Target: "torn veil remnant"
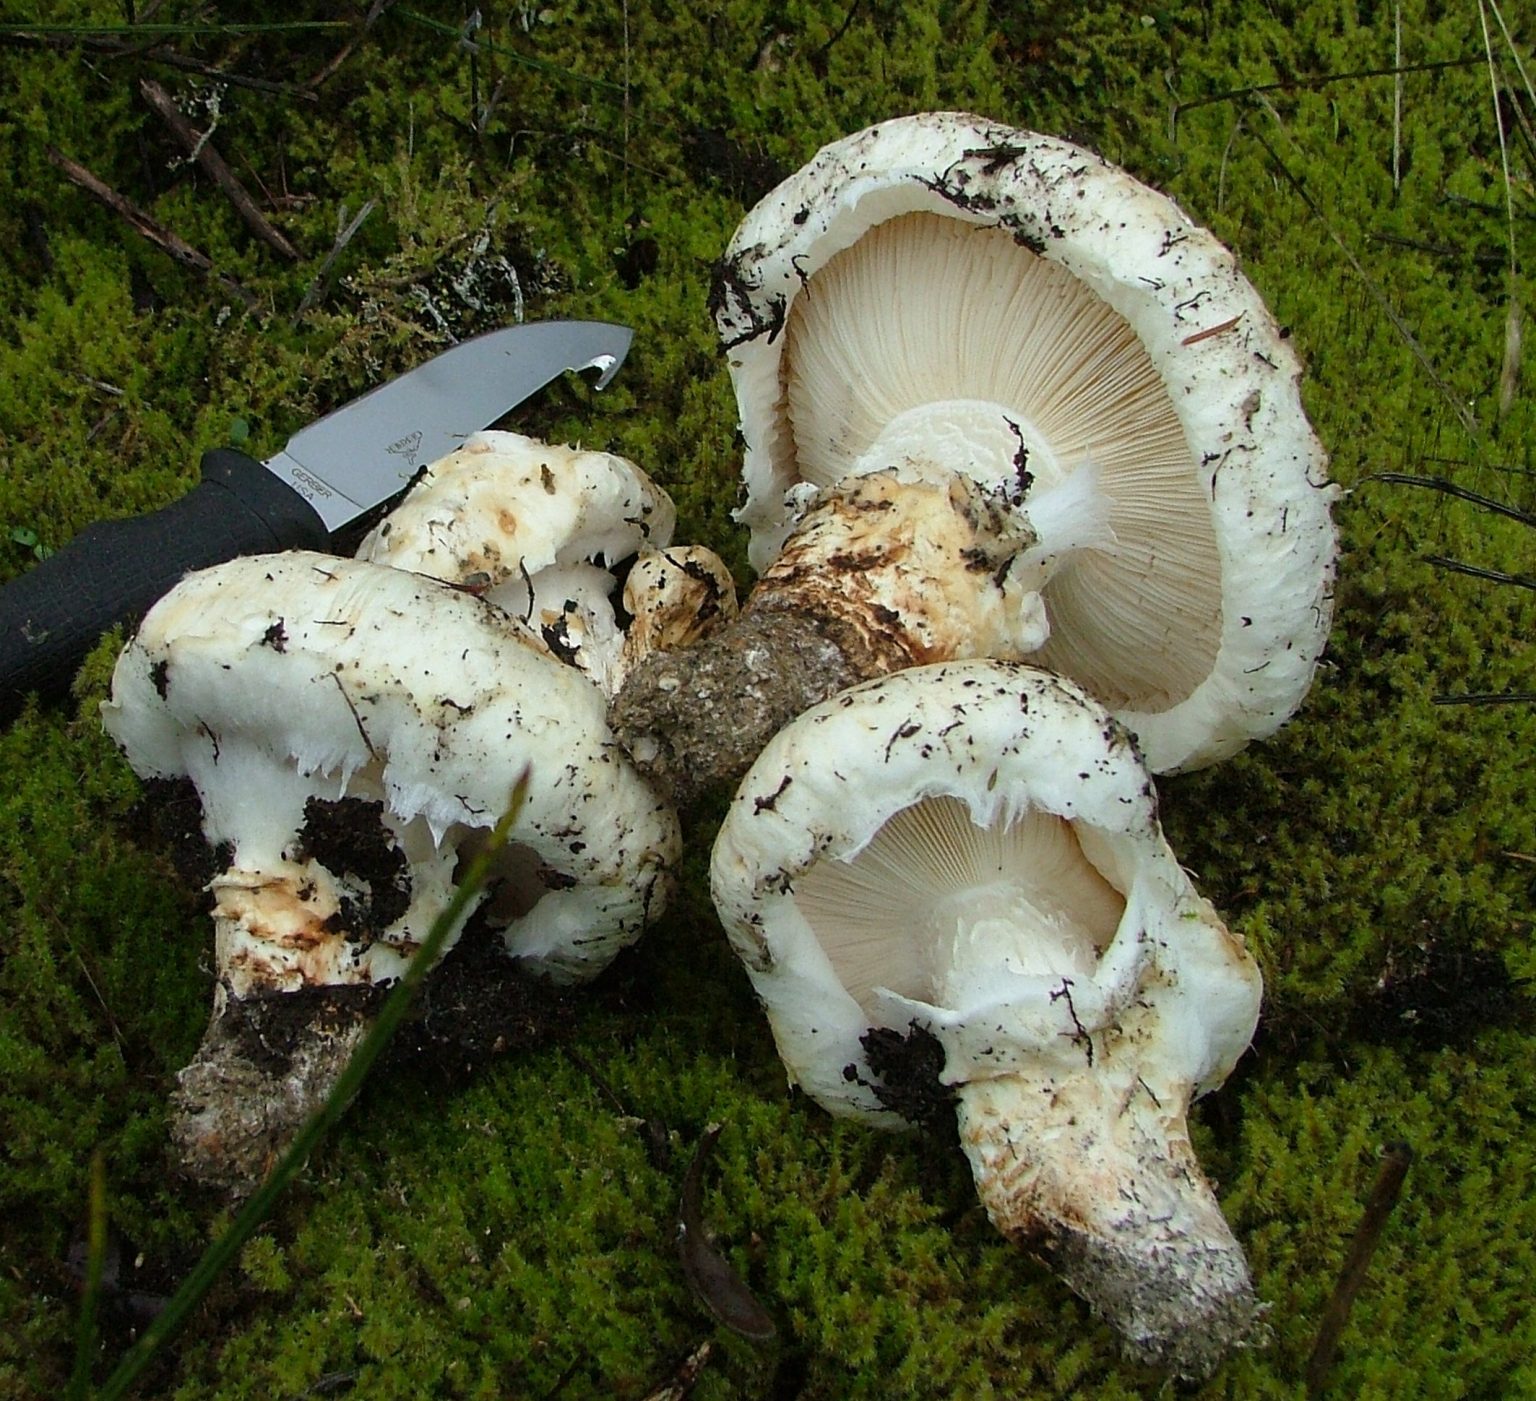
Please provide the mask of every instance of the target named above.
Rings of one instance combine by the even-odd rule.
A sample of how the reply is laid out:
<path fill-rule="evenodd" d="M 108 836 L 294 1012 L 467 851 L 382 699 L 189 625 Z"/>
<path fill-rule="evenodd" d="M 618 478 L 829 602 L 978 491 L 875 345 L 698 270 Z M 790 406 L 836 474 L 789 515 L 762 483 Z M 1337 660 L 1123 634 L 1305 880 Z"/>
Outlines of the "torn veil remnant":
<path fill-rule="evenodd" d="M 379 564 L 294 552 L 245 558 L 189 576 L 152 609 L 118 661 L 103 722 L 141 777 L 190 779 L 202 803 L 204 835 L 222 859 L 211 883 L 219 975 L 214 1019 L 197 1059 L 181 1074 L 175 1134 L 188 1169 L 203 1179 L 244 1190 L 323 1096 L 364 1028 L 366 999 L 344 993 L 395 979 L 448 900 L 463 862 L 500 818 L 519 773 L 531 769 L 528 794 L 481 907 L 514 958 L 533 973 L 566 983 L 593 976 L 659 912 L 680 843 L 676 819 L 626 761 L 605 724 L 603 695 L 583 674 L 551 657 L 522 623 L 461 589 Z M 260 1032 L 279 1006 L 294 1008 L 295 1025 L 281 1047 Z M 318 1017 L 272 997 L 319 990 Z"/>
<path fill-rule="evenodd" d="M 972 661 L 917 668 L 858 686 L 816 707 L 779 732 L 757 760 L 734 798 L 714 848 L 711 878 L 716 909 L 766 1008 L 790 1078 L 831 1111 L 900 1126 L 868 1053 L 871 1032 L 923 1033 L 943 1047 L 942 1083 L 956 1091 L 961 1139 L 990 1217 L 1009 1238 L 1048 1250 L 1066 1281 L 1118 1330 L 1134 1356 L 1199 1377 L 1257 1334 L 1259 1312 L 1244 1257 L 1193 1154 L 1185 1116 L 1192 1097 L 1220 1085 L 1254 1034 L 1262 986 L 1256 964 L 1181 870 L 1158 825 L 1152 784 L 1127 733 L 1076 685 L 1017 663 Z"/>
<path fill-rule="evenodd" d="M 746 438 L 744 522 L 752 529 L 751 561 L 769 572 L 808 508 L 816 509 L 850 477 L 878 472 L 943 483 L 958 475 L 990 492 L 1016 513 L 1017 548 L 999 577 L 1013 588 L 1017 641 L 1035 664 L 1078 680 L 1136 734 L 1150 767 L 1157 773 L 1209 763 L 1276 729 L 1302 701 L 1327 633 L 1335 542 L 1324 454 L 1299 404 L 1297 357 L 1231 254 L 1164 197 L 1084 148 L 961 113 L 928 113 L 887 122 L 830 144 L 748 213 L 726 252 L 714 302 Z M 977 644 L 968 655 L 1012 655 Z"/>

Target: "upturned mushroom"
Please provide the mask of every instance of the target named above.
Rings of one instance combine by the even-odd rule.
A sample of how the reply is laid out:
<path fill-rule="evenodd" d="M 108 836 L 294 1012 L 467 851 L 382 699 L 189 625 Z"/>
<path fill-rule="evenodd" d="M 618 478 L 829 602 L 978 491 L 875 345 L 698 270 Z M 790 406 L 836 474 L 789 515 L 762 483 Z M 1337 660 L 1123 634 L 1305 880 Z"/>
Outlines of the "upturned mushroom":
<path fill-rule="evenodd" d="M 782 730 L 762 752 L 733 799 L 713 850 L 711 884 L 719 916 L 765 1007 L 791 1080 L 829 1110 L 895 1128 L 939 1095 L 954 1093 L 961 1142 L 990 1218 L 1012 1240 L 1048 1250 L 1063 1278 L 1118 1331 L 1134 1356 L 1197 1377 L 1256 1336 L 1259 1312 L 1244 1256 L 1192 1151 L 1186 1116 L 1192 1097 L 1219 1087 L 1252 1038 L 1262 989 L 1255 961 L 1191 885 L 1160 832 L 1152 784 L 1128 733 L 1078 686 L 1022 665 L 975 660 L 917 668 L 855 687 L 817 706 Z M 913 1073 L 926 1045 L 934 1048 L 931 1071 Z"/>
<path fill-rule="evenodd" d="M 141 777 L 190 781 L 203 808 L 203 832 L 221 867 L 211 882 L 218 979 L 213 1020 L 196 1061 L 181 1073 L 174 1135 L 191 1173 L 240 1190 L 255 1184 L 265 1162 L 321 1100 L 365 1027 L 367 998 L 347 996 L 396 978 L 451 895 L 460 864 L 503 814 L 518 775 L 529 768 L 529 788 L 482 910 L 521 967 L 557 983 L 591 978 L 659 912 L 679 845 L 677 821 L 627 762 L 605 725 L 603 695 L 583 674 L 551 657 L 523 623 L 467 592 L 381 564 L 297 552 L 246 558 L 189 576 L 153 608 L 119 660 L 103 722 Z"/>
<path fill-rule="evenodd" d="M 714 304 L 745 436 L 743 522 L 752 529 L 750 556 L 781 611 L 799 612 L 777 577 L 808 523 L 834 510 L 862 524 L 858 479 L 877 474 L 942 493 L 962 482 L 1012 517 L 1002 539 L 969 543 L 949 567 L 1013 616 L 1000 641 L 983 631 L 927 656 L 1018 656 L 1079 681 L 1133 731 L 1155 773 L 1205 765 L 1278 728 L 1304 698 L 1328 631 L 1335 547 L 1325 457 L 1299 403 L 1299 365 L 1287 339 L 1227 250 L 1168 200 L 1086 149 L 963 113 L 929 113 L 884 123 L 831 144 L 750 211 L 727 248 Z M 892 653 L 921 653 L 932 626 L 919 589 L 916 609 L 882 595 L 847 638 L 849 605 L 828 622 L 812 618 L 799 631 L 835 655 L 822 694 L 888 668 Z M 634 690 L 619 728 L 665 730 L 664 702 Z M 679 713 L 693 709 L 686 675 L 674 664 L 663 679 Z M 858 638 L 879 631 L 892 642 L 874 663 L 859 654 Z M 882 559 L 899 576 L 905 563 L 890 549 Z M 886 499 L 893 521 L 906 501 Z M 855 558 L 827 543 L 828 558 Z M 764 611 L 754 596 L 743 618 Z"/>

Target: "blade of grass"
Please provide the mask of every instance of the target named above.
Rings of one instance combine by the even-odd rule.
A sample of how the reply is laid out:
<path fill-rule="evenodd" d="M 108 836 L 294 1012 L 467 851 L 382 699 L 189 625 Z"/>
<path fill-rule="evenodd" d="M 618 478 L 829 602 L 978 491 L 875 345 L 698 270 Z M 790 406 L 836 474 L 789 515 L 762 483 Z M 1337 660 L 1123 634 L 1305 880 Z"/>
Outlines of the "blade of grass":
<path fill-rule="evenodd" d="M 85 1401 L 89 1394 L 91 1370 L 97 1339 L 97 1317 L 107 1250 L 106 1178 L 104 1157 L 99 1148 L 92 1156 L 90 1168 L 86 1275 L 82 1289 L 80 1310 L 76 1333 L 76 1349 L 74 1363 L 66 1394 L 68 1401 Z"/>
<path fill-rule="evenodd" d="M 1509 255 L 1508 272 L 1508 308 L 1506 326 L 1506 350 L 1501 374 L 1498 405 L 1501 418 L 1512 406 L 1517 388 L 1521 346 L 1514 203 L 1508 146 L 1500 94 L 1500 73 L 1493 49 L 1486 5 L 1479 0 L 1478 10 L 1492 96 L 1494 122 L 1497 133 L 1505 195 Z"/>
<path fill-rule="evenodd" d="M 451 37 L 472 53 L 486 52 L 552 77 L 571 81 L 626 97 L 624 85 L 588 75 L 537 59 L 487 39 L 466 37 L 465 26 L 449 24 L 408 8 L 396 6 L 389 11 L 390 16 Z"/>
<path fill-rule="evenodd" d="M 1518 48 L 1496 0 L 1488 0 L 1488 4 L 1499 26 L 1502 35 L 1509 50 L 1510 56 L 1532 105 L 1536 107 L 1536 90 L 1523 62 Z M 1524 116 L 1516 108 L 1517 117 Z"/>
<path fill-rule="evenodd" d="M 530 778 L 526 768 L 513 788 L 508 807 L 482 850 L 476 855 L 446 907 L 432 925 L 423 942 L 334 1085 L 324 1104 L 306 1123 L 260 1188 L 248 1199 L 222 1236 L 213 1242 L 162 1311 L 120 1361 L 97 1394 L 98 1401 L 114 1401 L 124 1395 L 155 1356 L 183 1326 L 193 1310 L 275 1206 L 280 1196 L 361 1088 L 370 1069 L 406 1015 L 414 993 L 435 962 L 451 930 L 455 928 L 489 878 L 493 864 L 526 800 Z"/>

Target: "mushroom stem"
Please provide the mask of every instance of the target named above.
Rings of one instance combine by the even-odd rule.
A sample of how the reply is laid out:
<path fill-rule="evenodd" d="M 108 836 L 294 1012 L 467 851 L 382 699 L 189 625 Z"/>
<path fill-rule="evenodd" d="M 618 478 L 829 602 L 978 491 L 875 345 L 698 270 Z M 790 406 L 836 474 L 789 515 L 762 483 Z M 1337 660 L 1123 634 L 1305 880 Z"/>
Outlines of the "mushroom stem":
<path fill-rule="evenodd" d="M 1103 488 L 1099 466 L 1088 455 L 1068 464 L 1056 453 L 1048 438 L 1021 414 L 992 402 L 946 400 L 923 404 L 896 416 L 846 472 L 851 477 L 888 469 L 943 485 L 957 473 L 985 487 L 991 484 L 993 500 L 1001 498 L 1020 515 L 1036 541 L 1014 564 L 1014 575 L 1038 593 L 1069 555 L 1081 549 L 1113 551 L 1117 540 L 1110 522 L 1114 499 Z"/>
<path fill-rule="evenodd" d="M 989 1217 L 1006 1236 L 1023 1245 L 1047 1248 L 1061 1277 L 1121 1336 L 1128 1355 L 1188 1378 L 1203 1379 L 1234 1349 L 1262 1340 L 1262 1306 L 1256 1299 L 1245 1258 L 1196 1159 L 1185 1118 L 1188 1091 L 1172 1087 L 1160 1098 L 1134 1073 L 1111 1074 L 1059 1078 L 1019 1073 L 968 1082 L 958 1089 L 960 1137 Z"/>
<path fill-rule="evenodd" d="M 307 986 L 296 992 L 270 992 L 241 999 L 229 997 L 221 984 L 219 1004 L 192 1061 L 178 1073 L 170 1130 L 179 1168 L 197 1181 L 239 1197 L 251 1193 L 306 1120 L 324 1103 L 356 1047 L 368 1032 L 384 990 L 355 984 L 343 987 Z"/>
<path fill-rule="evenodd" d="M 858 682 L 929 662 L 983 656 L 1020 660 L 1042 646 L 1049 632 L 1035 576 L 1045 577 L 1041 538 L 1005 497 L 956 472 L 909 471 L 893 467 L 854 477 L 816 494 L 777 559 L 759 580 L 738 618 L 690 649 L 653 654 L 631 672 L 610 710 L 610 726 L 658 792 L 679 808 L 691 807 L 703 794 L 735 784 L 774 733 L 805 709 Z"/>
<path fill-rule="evenodd" d="M 706 795 L 723 790 L 745 773 L 768 740 L 790 719 L 838 691 L 885 670 L 859 646 L 856 638 L 831 622 L 809 615 L 763 608 L 745 610 L 736 621 L 686 649 L 651 653 L 632 671 L 609 709 L 609 726 L 654 791 L 685 818 Z"/>
<path fill-rule="evenodd" d="M 371 987 L 398 979 L 454 896 L 454 887 L 525 771 L 525 800 L 472 916 L 490 927 L 503 959 L 558 984 L 590 979 L 662 909 L 678 843 L 677 821 L 616 752 L 599 688 L 538 646 L 529 627 L 467 591 L 379 563 L 296 552 L 242 558 L 189 576 L 154 607 L 120 658 L 102 720 L 141 776 L 190 782 L 203 809 L 202 832 L 210 848 L 219 983 L 213 1024 L 180 1089 L 176 1134 L 193 1174 L 242 1191 L 259 1179 L 265 1162 L 327 1095 L 367 1023 Z M 451 956 L 467 923 L 446 931 Z"/>

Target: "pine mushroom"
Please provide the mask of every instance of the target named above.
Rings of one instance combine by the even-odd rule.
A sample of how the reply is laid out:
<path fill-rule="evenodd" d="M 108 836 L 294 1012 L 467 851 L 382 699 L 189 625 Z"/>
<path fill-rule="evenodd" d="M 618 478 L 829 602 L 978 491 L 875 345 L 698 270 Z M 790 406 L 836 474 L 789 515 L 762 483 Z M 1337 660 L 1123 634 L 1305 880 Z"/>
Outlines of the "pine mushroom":
<path fill-rule="evenodd" d="M 774 608 L 807 614 L 779 576 L 811 520 L 870 488 L 858 483 L 877 474 L 936 492 L 974 490 L 1011 519 L 1003 533 L 965 546 L 954 572 L 974 561 L 977 588 L 1012 614 L 1012 628 L 969 636 L 945 655 L 1020 657 L 1081 682 L 1135 733 L 1155 773 L 1205 765 L 1278 728 L 1303 699 L 1328 633 L 1335 548 L 1325 456 L 1300 406 L 1296 355 L 1231 254 L 1167 199 L 1083 148 L 962 113 L 928 113 L 887 122 L 832 143 L 752 209 L 724 256 L 714 304 L 746 440 L 742 521 L 751 528 L 750 560 L 764 576 L 743 618 Z M 872 663 L 847 636 L 846 614 L 803 625 L 835 654 L 821 695 L 887 669 L 892 650 L 921 651 L 928 622 L 882 600 L 858 636 L 882 628 L 893 644 Z M 634 691 L 619 728 L 665 730 L 664 702 Z M 672 696 L 689 684 L 676 665 L 665 679 Z M 884 509 L 908 511 L 904 492 Z"/>
<path fill-rule="evenodd" d="M 791 1080 L 831 1111 L 898 1128 L 907 1105 L 947 1087 L 957 1098 L 960 1137 L 989 1216 L 1009 1238 L 1048 1249 L 1064 1279 L 1116 1328 L 1134 1356 L 1197 1377 L 1256 1335 L 1258 1311 L 1245 1260 L 1191 1149 L 1186 1117 L 1191 1098 L 1220 1086 L 1253 1036 L 1261 985 L 1253 959 L 1191 885 L 1159 830 L 1152 784 L 1126 731 L 1076 685 L 1015 663 L 971 661 L 916 668 L 858 686 L 818 705 L 774 736 L 740 786 L 717 837 L 710 876 L 717 911 L 765 1007 Z M 892 1069 L 891 1042 L 936 1042 L 937 1081 L 917 1084 Z"/>
<path fill-rule="evenodd" d="M 211 881 L 218 975 L 214 1018 L 197 1059 L 181 1074 L 175 1135 L 193 1175 L 239 1189 L 254 1185 L 266 1160 L 323 1097 L 364 1027 L 366 998 L 347 996 L 396 978 L 450 895 L 461 861 L 502 814 L 519 773 L 530 768 L 529 790 L 483 910 L 523 968 L 559 983 L 592 977 L 659 912 L 679 845 L 678 825 L 615 746 L 604 719 L 604 696 L 583 674 L 551 657 L 522 623 L 470 593 L 384 565 L 296 552 L 242 559 L 189 576 L 152 609 L 118 661 L 103 722 L 141 777 L 191 782 L 203 807 L 203 831 L 222 868 Z M 286 1046 L 252 1049 L 241 1029 L 278 1004 L 287 1015 Z"/>
<path fill-rule="evenodd" d="M 620 586 L 611 568 L 645 548 L 668 544 L 676 516 L 671 499 L 634 464 L 614 454 L 548 443 L 509 431 L 484 431 L 471 436 L 461 448 L 427 467 L 407 495 L 359 545 L 358 558 L 439 578 L 473 590 L 525 622 L 552 652 L 606 686 L 622 647 L 622 632 L 611 603 Z"/>
<path fill-rule="evenodd" d="M 560 445 L 505 431 L 488 430 L 471 436 L 461 448 L 427 467 L 400 503 L 359 545 L 358 558 L 427 575 L 470 590 L 526 623 L 551 654 L 575 666 L 611 695 L 640 658 L 655 649 L 685 646 L 735 614 L 735 586 L 719 557 L 699 546 L 670 546 L 676 511 L 670 498 L 636 464 L 616 454 Z"/>

